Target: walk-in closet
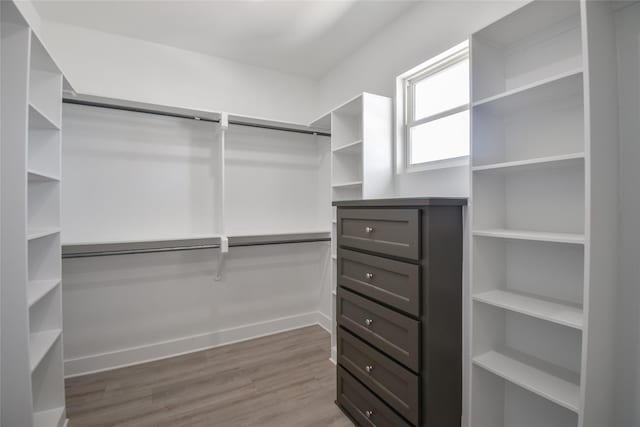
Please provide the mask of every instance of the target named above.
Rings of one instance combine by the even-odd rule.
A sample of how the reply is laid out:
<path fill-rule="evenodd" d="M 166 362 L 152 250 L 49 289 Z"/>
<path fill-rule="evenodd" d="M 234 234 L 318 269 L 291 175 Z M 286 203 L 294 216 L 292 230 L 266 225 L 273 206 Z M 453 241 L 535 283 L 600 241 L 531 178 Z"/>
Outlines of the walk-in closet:
<path fill-rule="evenodd" d="M 640 158 L 640 8 L 638 0 L 495 0 L 123 1 L 1 0 L 0 5 L 0 427 L 315 427 L 636 427 L 640 425 L 640 195 L 637 162 Z"/>

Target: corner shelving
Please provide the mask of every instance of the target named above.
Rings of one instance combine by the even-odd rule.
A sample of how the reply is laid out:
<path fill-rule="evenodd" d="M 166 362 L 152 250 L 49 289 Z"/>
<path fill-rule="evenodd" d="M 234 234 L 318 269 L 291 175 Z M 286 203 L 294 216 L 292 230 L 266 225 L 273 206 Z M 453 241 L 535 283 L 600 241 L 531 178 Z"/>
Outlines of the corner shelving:
<path fill-rule="evenodd" d="M 470 306 L 469 363 L 466 380 L 470 384 L 469 413 L 464 422 L 465 427 L 513 427 L 517 426 L 590 427 L 612 425 L 613 409 L 610 401 L 602 397 L 612 394 L 611 369 L 610 349 L 615 331 L 610 317 L 614 278 L 615 248 L 617 191 L 615 139 L 616 111 L 614 26 L 610 6 L 604 2 L 574 0 L 555 2 L 535 0 L 471 35 L 472 94 L 471 98 Z"/>
<path fill-rule="evenodd" d="M 391 192 L 393 174 L 392 153 L 392 103 L 390 98 L 366 93 L 362 93 L 330 111 L 314 121 L 311 125 L 331 129 L 331 201 L 337 201 L 384 197 Z M 335 310 L 337 279 L 337 229 L 336 208 L 332 206 L 332 237 L 330 257 L 331 279 L 332 332 L 331 345 L 331 360 L 335 362 L 337 350 L 335 329 L 336 325 Z"/>
<path fill-rule="evenodd" d="M 2 419 L 12 425 L 28 427 L 62 427 L 65 422 L 64 376 L 62 334 L 61 260 L 60 236 L 61 114 L 63 75 L 59 68 L 13 2 L 1 2 L 2 58 L 0 62 L 2 81 L 2 156 L 1 178 L 2 269 L 3 273 L 2 296 L 2 362 L 12 368 L 2 372 L 2 390 L 12 390 L 6 396 L 3 392 Z"/>

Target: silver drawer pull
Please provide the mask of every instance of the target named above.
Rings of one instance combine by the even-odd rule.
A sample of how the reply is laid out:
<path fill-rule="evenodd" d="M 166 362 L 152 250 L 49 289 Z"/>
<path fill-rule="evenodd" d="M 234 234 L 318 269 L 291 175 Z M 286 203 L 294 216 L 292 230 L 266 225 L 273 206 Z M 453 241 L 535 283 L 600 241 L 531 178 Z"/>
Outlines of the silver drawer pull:
<path fill-rule="evenodd" d="M 369 226 L 366 226 L 365 228 L 365 232 L 368 233 L 372 233 L 374 230 L 374 228 Z"/>
<path fill-rule="evenodd" d="M 373 365 L 367 365 L 365 368 L 365 370 L 368 372 L 366 373 L 370 373 L 372 372 L 374 368 Z"/>
<path fill-rule="evenodd" d="M 369 418 L 373 415 L 373 410 L 368 410 L 366 412 L 365 410 L 365 415 L 368 419 Z"/>
<path fill-rule="evenodd" d="M 368 280 L 371 280 L 373 277 L 374 276 L 373 273 L 367 272 L 365 275 Z"/>
<path fill-rule="evenodd" d="M 373 320 L 371 319 L 365 319 L 365 323 L 367 326 L 371 326 L 373 324 Z"/>

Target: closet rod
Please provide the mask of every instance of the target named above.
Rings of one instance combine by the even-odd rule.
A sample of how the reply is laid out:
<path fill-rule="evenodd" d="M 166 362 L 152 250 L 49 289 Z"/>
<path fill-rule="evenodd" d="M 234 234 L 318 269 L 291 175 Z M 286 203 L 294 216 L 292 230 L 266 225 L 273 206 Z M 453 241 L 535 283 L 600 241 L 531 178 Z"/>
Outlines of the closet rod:
<path fill-rule="evenodd" d="M 77 105 L 125 111 L 164 116 L 169 117 L 196 120 L 206 122 L 219 123 L 220 119 L 212 119 L 157 110 L 142 108 L 116 105 L 70 98 L 63 98 L 63 103 Z M 330 137 L 332 133 L 315 130 L 310 130 L 294 128 L 283 126 L 270 125 L 261 123 L 254 123 L 245 121 L 229 120 L 230 125 L 242 126 L 272 130 L 290 132 L 303 134 L 325 136 Z"/>
<path fill-rule="evenodd" d="M 209 249 L 216 249 L 221 246 L 218 244 L 210 244 L 208 245 L 198 245 L 178 246 L 158 248 L 149 248 L 117 250 L 113 250 L 71 253 L 62 254 L 62 259 L 94 257 L 121 255 L 156 253 Z M 228 246 L 233 247 L 265 246 L 270 245 L 297 244 L 302 243 L 321 242 L 330 241 L 330 238 L 320 237 L 322 238 L 293 239 L 289 240 L 268 240 L 257 242 L 231 242 Z"/>

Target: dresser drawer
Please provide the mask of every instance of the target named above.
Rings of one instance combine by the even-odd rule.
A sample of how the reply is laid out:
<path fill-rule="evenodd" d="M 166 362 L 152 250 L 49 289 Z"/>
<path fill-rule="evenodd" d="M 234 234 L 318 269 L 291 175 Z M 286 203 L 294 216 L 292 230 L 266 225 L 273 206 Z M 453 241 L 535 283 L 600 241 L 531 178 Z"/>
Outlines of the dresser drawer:
<path fill-rule="evenodd" d="M 420 266 L 343 249 L 338 249 L 338 284 L 344 287 L 362 294 L 402 311 L 417 317 L 420 315 Z"/>
<path fill-rule="evenodd" d="M 419 420 L 419 401 L 420 388 L 419 377 L 342 328 L 338 328 L 338 363 L 345 368 L 396 411 L 413 423 L 417 425 Z"/>
<path fill-rule="evenodd" d="M 410 427 L 410 424 L 404 420 L 391 409 L 381 400 L 372 393 L 345 370 L 339 366 L 337 368 L 337 401 L 355 420 L 359 426 L 386 427 Z"/>
<path fill-rule="evenodd" d="M 340 208 L 338 212 L 338 222 L 337 226 L 338 242 L 340 246 L 349 247 L 414 260 L 420 260 L 420 211 L 416 209 L 354 209 Z"/>
<path fill-rule="evenodd" d="M 339 286 L 337 298 L 337 320 L 338 324 L 411 369 L 417 372 L 420 366 L 419 357 L 420 329 L 419 322 L 353 293 Z"/>

